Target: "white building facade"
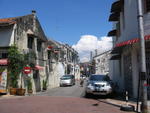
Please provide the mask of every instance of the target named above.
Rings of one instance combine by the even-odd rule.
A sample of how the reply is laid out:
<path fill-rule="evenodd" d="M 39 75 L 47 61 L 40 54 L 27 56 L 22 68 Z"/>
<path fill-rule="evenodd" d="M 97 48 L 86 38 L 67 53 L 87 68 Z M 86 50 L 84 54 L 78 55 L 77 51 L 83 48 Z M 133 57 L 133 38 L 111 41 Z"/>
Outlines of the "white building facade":
<path fill-rule="evenodd" d="M 119 1 L 114 1 L 111 8 L 111 14 L 109 18 L 109 21 L 114 22 L 114 29 L 108 33 L 108 36 L 113 36 L 114 47 L 112 51 L 112 55 L 111 59 L 113 60 L 111 64 L 112 69 L 111 70 L 111 75 L 118 89 L 118 91 L 123 92 L 128 91 L 130 96 L 134 98 L 138 97 L 137 96 L 138 85 L 140 68 L 140 55 L 139 50 L 140 52 L 139 45 L 139 40 L 138 23 L 137 16 L 138 18 L 137 7 L 137 0 L 117 0 Z M 149 68 L 150 60 L 149 62 L 150 54 L 149 50 L 150 48 L 149 43 L 150 35 L 150 7 L 149 9 L 150 0 L 142 0 L 144 17 L 144 32 L 146 48 L 146 66 L 147 70 L 148 82 L 149 84 L 149 79 L 150 75 L 149 71 L 150 67 Z"/>
<path fill-rule="evenodd" d="M 108 74 L 109 72 L 109 67 L 110 57 L 110 53 L 111 51 L 110 50 L 103 53 L 99 54 L 98 54 L 93 57 L 93 59 L 95 62 L 95 74 Z"/>

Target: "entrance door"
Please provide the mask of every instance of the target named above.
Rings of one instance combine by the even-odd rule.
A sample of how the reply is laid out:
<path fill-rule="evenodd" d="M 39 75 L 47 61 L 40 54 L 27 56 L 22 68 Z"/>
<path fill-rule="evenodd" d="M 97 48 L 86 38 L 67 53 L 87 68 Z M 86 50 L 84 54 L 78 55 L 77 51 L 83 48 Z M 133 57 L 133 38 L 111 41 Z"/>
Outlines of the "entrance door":
<path fill-rule="evenodd" d="M 132 79 L 132 70 L 131 57 L 131 53 L 130 53 L 124 56 L 124 77 L 125 83 L 124 81 L 125 85 L 124 83 L 125 89 L 125 91 L 128 91 L 129 96 L 131 96 L 132 98 L 133 94 L 133 86 L 132 82 L 133 84 Z"/>

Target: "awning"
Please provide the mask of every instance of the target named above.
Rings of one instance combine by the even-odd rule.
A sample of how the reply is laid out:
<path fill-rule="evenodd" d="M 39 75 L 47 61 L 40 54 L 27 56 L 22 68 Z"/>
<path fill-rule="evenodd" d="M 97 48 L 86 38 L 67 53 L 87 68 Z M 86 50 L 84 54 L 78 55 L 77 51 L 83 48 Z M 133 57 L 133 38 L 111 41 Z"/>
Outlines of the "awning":
<path fill-rule="evenodd" d="M 127 45 L 130 45 L 134 43 L 137 43 L 139 40 L 139 38 L 136 38 L 126 41 L 116 44 L 115 48 L 116 47 L 125 46 Z"/>
<path fill-rule="evenodd" d="M 109 21 L 118 21 L 120 14 L 121 13 L 115 12 L 117 13 L 112 13 L 109 17 Z"/>
<path fill-rule="evenodd" d="M 124 47 L 125 46 L 122 46 L 118 47 L 114 47 L 111 52 L 111 54 L 121 54 L 122 50 Z"/>
<path fill-rule="evenodd" d="M 121 42 L 115 45 L 117 46 L 114 47 L 118 47 L 128 45 L 139 42 L 140 38 L 135 38 L 130 40 L 122 42 Z M 150 35 L 147 35 L 143 38 L 146 40 L 150 40 Z"/>
<path fill-rule="evenodd" d="M 111 12 L 120 12 L 122 7 L 122 2 L 121 1 L 117 1 L 113 3 L 111 7 Z"/>
<path fill-rule="evenodd" d="M 42 66 L 36 65 L 35 68 L 35 70 L 42 70 L 44 68 Z"/>
<path fill-rule="evenodd" d="M 0 59 L 0 65 L 7 65 L 8 64 L 8 60 L 6 59 Z"/>
<path fill-rule="evenodd" d="M 107 35 L 108 36 L 116 36 L 117 34 L 117 30 L 115 29 L 110 31 L 109 31 Z"/>
<path fill-rule="evenodd" d="M 117 60 L 121 59 L 121 55 L 119 54 L 115 55 L 114 55 L 109 59 L 112 60 Z"/>

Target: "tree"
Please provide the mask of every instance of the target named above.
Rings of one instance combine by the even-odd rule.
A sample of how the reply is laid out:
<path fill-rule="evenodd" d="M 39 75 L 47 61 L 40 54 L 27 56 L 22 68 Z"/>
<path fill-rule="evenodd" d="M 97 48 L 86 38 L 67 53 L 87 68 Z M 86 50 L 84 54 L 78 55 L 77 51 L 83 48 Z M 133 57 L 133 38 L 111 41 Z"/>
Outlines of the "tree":
<path fill-rule="evenodd" d="M 25 64 L 24 59 L 24 55 L 20 53 L 16 45 L 13 45 L 9 48 L 8 53 L 8 79 L 9 77 L 8 85 L 14 88 L 17 88 L 18 86 L 18 80 L 19 76 L 22 71 Z"/>

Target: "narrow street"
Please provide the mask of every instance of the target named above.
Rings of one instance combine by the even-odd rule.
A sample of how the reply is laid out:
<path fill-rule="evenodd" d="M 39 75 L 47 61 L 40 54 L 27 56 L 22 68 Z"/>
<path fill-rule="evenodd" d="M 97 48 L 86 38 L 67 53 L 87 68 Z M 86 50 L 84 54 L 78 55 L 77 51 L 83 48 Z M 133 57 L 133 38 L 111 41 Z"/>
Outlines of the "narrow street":
<path fill-rule="evenodd" d="M 79 86 L 79 82 L 78 84 L 77 82 L 75 86 L 66 87 L 62 87 L 54 88 L 45 92 L 38 93 L 37 95 L 22 97 L 16 97 L 12 98 L 0 99 L 0 113 L 125 113 L 127 112 L 121 111 L 120 112 L 120 108 L 112 105 L 107 104 L 102 102 L 101 99 L 85 98 L 84 97 L 84 88 Z"/>
<path fill-rule="evenodd" d="M 84 95 L 84 87 L 80 87 L 79 82 L 76 82 L 76 85 L 72 86 L 67 86 L 54 88 L 50 90 L 48 90 L 45 92 L 41 92 L 36 95 L 38 96 L 54 96 L 69 97 L 83 97 Z"/>

